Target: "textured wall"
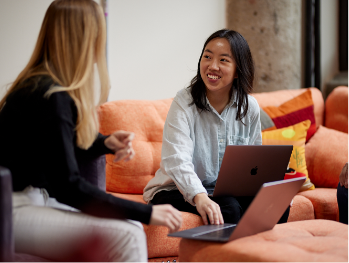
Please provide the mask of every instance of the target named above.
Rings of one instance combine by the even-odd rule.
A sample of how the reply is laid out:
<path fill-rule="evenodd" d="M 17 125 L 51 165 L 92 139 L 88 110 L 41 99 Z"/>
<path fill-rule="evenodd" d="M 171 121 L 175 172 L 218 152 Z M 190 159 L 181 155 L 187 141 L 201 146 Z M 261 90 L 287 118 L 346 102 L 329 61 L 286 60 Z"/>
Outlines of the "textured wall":
<path fill-rule="evenodd" d="M 256 66 L 255 92 L 273 91 L 283 89 L 301 89 L 301 0 L 226 0 L 226 9 L 227 27 L 242 34 L 249 44 Z"/>

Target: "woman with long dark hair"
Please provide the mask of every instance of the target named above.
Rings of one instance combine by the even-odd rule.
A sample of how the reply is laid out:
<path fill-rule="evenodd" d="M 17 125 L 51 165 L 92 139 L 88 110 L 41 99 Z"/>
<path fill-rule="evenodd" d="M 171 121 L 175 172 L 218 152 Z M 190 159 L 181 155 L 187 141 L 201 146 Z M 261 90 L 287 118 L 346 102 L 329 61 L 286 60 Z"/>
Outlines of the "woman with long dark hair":
<path fill-rule="evenodd" d="M 115 197 L 106 193 L 82 178 L 79 168 L 77 156 L 89 158 L 107 154 L 115 154 L 115 161 L 133 159 L 134 151 L 132 147 L 133 132 L 117 131 L 107 137 L 98 133 L 99 127 L 95 99 L 99 98 L 99 105 L 106 101 L 109 91 L 109 80 L 105 56 L 106 36 L 105 17 L 100 6 L 94 0 L 56 0 L 51 3 L 45 15 L 35 48 L 30 61 L 14 82 L 0 103 L 0 165 L 9 168 L 12 174 L 13 190 L 13 227 L 16 252 L 26 253 L 56 261 L 70 261 L 69 255 L 82 248 L 78 246 L 92 238 L 98 237 L 99 261 L 148 261 L 146 239 L 142 225 L 138 221 L 147 224 L 167 226 L 172 232 L 178 230 L 182 221 L 180 212 L 169 205 L 163 206 L 150 206 Z M 101 88 L 98 90 L 93 86 L 94 64 L 97 64 Z M 91 253 L 86 246 L 84 253 Z"/>
<path fill-rule="evenodd" d="M 227 145 L 262 145 L 260 117 L 260 109 L 257 101 L 249 94 L 253 91 L 254 69 L 254 64 L 248 44 L 241 34 L 232 30 L 223 29 L 214 33 L 206 40 L 199 60 L 197 74 L 192 80 L 189 87 L 178 92 L 168 113 L 164 129 L 161 164 L 155 176 L 144 189 L 144 201 L 155 204 L 171 204 L 177 209 L 197 214 L 201 216 L 205 224 L 237 223 L 251 201 L 253 197 L 248 198 L 226 197 L 209 197 L 213 192 L 225 149 Z"/>

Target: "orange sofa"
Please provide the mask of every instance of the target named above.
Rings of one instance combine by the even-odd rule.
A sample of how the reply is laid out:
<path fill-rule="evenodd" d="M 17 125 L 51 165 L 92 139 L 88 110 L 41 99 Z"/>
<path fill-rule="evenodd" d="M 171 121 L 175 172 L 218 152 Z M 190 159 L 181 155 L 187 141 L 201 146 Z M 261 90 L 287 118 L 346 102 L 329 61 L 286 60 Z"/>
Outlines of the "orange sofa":
<path fill-rule="evenodd" d="M 328 219 L 338 221 L 338 209 L 336 197 L 336 189 L 338 182 L 338 177 L 344 164 L 348 161 L 348 139 L 347 132 L 344 128 L 348 126 L 348 88 L 341 87 L 334 90 L 329 96 L 325 104 L 321 92 L 315 88 L 310 88 L 313 102 L 316 127 L 316 132 L 305 145 L 305 158 L 310 180 L 315 184 L 315 190 L 309 190 L 298 193 L 295 197 L 290 211 L 289 222 L 313 219 Z M 127 163 L 121 162 L 113 163 L 113 156 L 106 155 L 106 190 L 113 195 L 138 202 L 144 202 L 142 196 L 143 190 L 148 181 L 153 177 L 160 164 L 163 127 L 172 99 L 154 101 L 136 100 L 112 101 L 104 104 L 99 108 L 100 126 L 100 132 L 105 135 L 117 130 L 128 130 L 136 134 L 133 144 L 136 154 L 133 160 Z M 148 253 L 149 261 L 171 261 L 178 258 L 180 239 L 167 237 L 168 230 L 164 227 L 150 226 L 144 225 L 148 243 Z M 261 108 L 273 105 L 277 106 L 303 93 L 306 89 L 299 90 L 285 90 L 253 94 Z M 182 229 L 192 228 L 202 224 L 201 218 L 196 215 L 182 212 L 184 221 Z M 346 95 L 346 99 L 342 98 Z"/>

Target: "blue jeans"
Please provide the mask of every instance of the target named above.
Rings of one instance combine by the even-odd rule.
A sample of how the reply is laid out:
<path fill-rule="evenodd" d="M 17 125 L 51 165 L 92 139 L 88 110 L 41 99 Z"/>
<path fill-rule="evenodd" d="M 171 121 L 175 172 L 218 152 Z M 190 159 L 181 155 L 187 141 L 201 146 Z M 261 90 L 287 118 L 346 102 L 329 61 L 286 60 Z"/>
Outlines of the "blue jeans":
<path fill-rule="evenodd" d="M 339 211 L 339 222 L 343 223 L 348 224 L 348 189 L 343 186 L 340 185 L 340 182 L 337 187 L 337 199 Z"/>

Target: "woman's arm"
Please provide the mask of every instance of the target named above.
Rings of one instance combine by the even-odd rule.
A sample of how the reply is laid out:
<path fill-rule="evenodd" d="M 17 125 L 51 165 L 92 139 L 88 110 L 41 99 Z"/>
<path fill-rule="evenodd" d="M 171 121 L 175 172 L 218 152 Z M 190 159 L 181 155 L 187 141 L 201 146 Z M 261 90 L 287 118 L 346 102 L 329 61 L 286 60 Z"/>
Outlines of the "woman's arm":
<path fill-rule="evenodd" d="M 185 200 L 191 204 L 195 205 L 193 198 L 199 193 L 207 193 L 206 189 L 203 186 L 201 181 L 195 172 L 193 163 L 192 161 L 194 149 L 194 143 L 195 143 L 191 137 L 190 125 L 193 125 L 191 120 L 183 108 L 174 99 L 167 116 L 163 133 L 163 140 L 161 158 L 161 164 L 160 166 L 161 172 L 169 176 L 183 195 Z"/>
<path fill-rule="evenodd" d="M 46 159 L 48 163 L 45 165 L 47 169 L 46 173 L 51 192 L 58 201 L 76 208 L 88 214 L 100 217 L 127 219 L 137 220 L 147 224 L 154 223 L 154 217 L 157 218 L 159 213 L 164 210 L 168 217 L 172 218 L 174 222 L 170 223 L 163 220 L 155 220 L 155 223 L 165 225 L 169 227 L 173 230 L 179 228 L 181 222 L 178 218 L 178 211 L 174 209 L 170 210 L 167 208 L 153 210 L 152 206 L 134 202 L 115 197 L 100 190 L 93 185 L 87 182 L 79 175 L 79 171 L 75 156 L 74 148 L 75 144 L 75 128 L 74 117 L 75 104 L 66 92 L 58 92 L 51 95 L 49 101 L 53 117 L 48 120 L 47 126 L 48 137 L 49 141 L 46 141 L 47 149 L 51 154 Z"/>
<path fill-rule="evenodd" d="M 221 213 L 219 205 L 213 201 L 208 197 L 206 189 L 203 186 L 201 181 L 195 172 L 192 161 L 194 149 L 194 142 L 190 135 L 191 131 L 189 125 L 193 125 L 192 121 L 182 107 L 174 100 L 168 113 L 164 129 L 163 136 L 161 171 L 169 176 L 175 183 L 180 192 L 183 194 L 185 200 L 196 207 L 203 220 L 204 224 L 208 224 L 208 219 L 211 224 L 224 224 L 223 217 Z"/>

